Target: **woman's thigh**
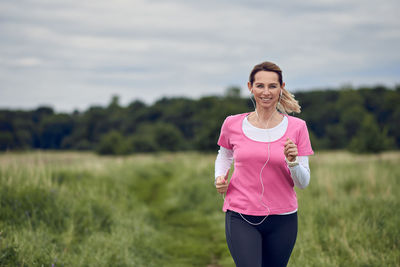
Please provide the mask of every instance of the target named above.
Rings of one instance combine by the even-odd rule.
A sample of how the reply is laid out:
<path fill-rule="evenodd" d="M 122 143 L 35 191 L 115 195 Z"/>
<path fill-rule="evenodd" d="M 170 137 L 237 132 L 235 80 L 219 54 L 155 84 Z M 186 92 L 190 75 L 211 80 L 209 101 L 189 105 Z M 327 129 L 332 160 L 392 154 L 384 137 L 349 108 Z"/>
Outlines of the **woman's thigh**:
<path fill-rule="evenodd" d="M 226 226 L 225 228 L 228 247 L 237 267 L 261 267 L 262 255 L 262 238 L 260 233 L 255 226 L 250 225 L 241 218 L 239 214 L 228 210 L 226 214 L 225 222 Z"/>
<path fill-rule="evenodd" d="M 296 241 L 297 235 L 298 226 L 297 217 L 297 213 L 287 215 L 273 215 L 268 217 L 266 221 L 265 228 L 260 230 L 262 237 L 262 254 L 263 262 L 262 266 L 275 267 L 281 267 L 286 266 L 288 262 Z"/>

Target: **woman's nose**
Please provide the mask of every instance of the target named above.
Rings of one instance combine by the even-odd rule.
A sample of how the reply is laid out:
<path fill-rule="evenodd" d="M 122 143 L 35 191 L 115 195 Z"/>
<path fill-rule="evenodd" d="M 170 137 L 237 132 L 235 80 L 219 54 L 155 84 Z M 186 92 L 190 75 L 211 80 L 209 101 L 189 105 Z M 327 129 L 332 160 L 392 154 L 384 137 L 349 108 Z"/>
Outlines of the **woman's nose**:
<path fill-rule="evenodd" d="M 264 94 L 270 94 L 271 92 L 269 88 L 265 88 L 262 92 Z"/>

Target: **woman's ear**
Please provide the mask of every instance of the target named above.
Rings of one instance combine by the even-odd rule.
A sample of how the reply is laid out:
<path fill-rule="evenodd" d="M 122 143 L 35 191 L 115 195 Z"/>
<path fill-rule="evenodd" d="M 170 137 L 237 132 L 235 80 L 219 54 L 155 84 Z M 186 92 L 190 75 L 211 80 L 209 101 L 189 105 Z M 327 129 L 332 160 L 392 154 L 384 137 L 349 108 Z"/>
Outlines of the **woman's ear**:
<path fill-rule="evenodd" d="M 249 91 L 252 93 L 253 93 L 253 91 L 252 84 L 249 82 L 247 83 Z"/>

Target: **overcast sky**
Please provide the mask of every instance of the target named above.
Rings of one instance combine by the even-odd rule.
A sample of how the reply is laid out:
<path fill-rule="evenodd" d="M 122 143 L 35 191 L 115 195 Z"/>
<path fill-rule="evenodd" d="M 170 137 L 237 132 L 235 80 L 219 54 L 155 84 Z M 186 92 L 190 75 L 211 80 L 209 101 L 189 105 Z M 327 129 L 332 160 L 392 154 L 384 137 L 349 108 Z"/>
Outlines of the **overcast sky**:
<path fill-rule="evenodd" d="M 243 95 L 248 93 L 245 88 L 249 72 L 254 65 L 266 60 L 276 62 L 282 69 L 288 90 L 296 91 L 330 87 L 337 88 L 347 83 L 355 86 L 383 84 L 391 87 L 400 82 L 400 19 L 400 0 L 367 1 L 363 0 L 302 0 L 280 1 L 246 0 L 106 0 L 1 0 L 0 5 L 0 108 L 23 109 L 32 109 L 42 105 L 50 105 L 58 111 L 70 112 L 76 109 L 82 111 L 93 105 L 107 105 L 113 95 L 120 95 L 120 104 L 125 105 L 137 99 L 150 103 L 164 96 L 183 96 L 195 98 L 206 95 L 222 95 L 228 86 L 241 86 Z"/>

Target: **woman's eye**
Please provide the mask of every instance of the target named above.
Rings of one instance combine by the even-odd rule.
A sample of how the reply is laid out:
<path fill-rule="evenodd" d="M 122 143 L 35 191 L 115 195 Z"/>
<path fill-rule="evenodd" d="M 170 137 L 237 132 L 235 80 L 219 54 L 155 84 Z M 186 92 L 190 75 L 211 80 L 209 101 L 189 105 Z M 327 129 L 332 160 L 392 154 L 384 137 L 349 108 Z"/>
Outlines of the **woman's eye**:
<path fill-rule="evenodd" d="M 263 88 L 263 85 L 256 85 L 257 88 Z"/>

